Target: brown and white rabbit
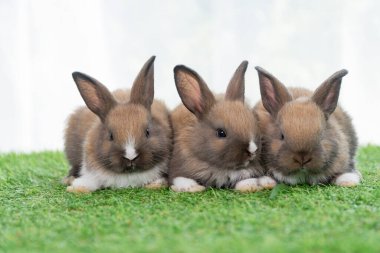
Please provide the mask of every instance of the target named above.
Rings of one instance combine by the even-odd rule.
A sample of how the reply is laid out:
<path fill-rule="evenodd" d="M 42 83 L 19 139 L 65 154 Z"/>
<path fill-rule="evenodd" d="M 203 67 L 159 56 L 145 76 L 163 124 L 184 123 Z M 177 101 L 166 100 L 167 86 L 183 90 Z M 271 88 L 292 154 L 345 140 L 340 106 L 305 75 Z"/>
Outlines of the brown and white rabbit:
<path fill-rule="evenodd" d="M 183 104 L 179 106 L 172 112 L 171 116 L 174 135 L 174 146 L 173 155 L 169 167 L 169 181 L 172 190 L 180 192 L 194 192 L 203 191 L 206 187 L 231 188 L 244 192 L 256 191 L 261 189 L 274 187 L 275 182 L 272 178 L 264 176 L 264 171 L 259 161 L 261 148 L 260 133 L 256 118 L 244 100 L 244 76 L 249 62 L 244 61 L 237 69 L 228 86 L 225 96 L 216 98 L 201 77 L 194 71 L 183 65 L 179 65 L 174 68 L 175 83 Z"/>
<path fill-rule="evenodd" d="M 79 108 L 70 116 L 65 134 L 65 152 L 71 166 L 68 176 L 63 180 L 68 186 L 66 191 L 75 192 L 91 192 L 101 188 L 112 187 L 116 188 L 127 187 L 137 187 L 158 188 L 162 186 L 167 186 L 167 169 L 172 143 L 171 137 L 172 135 L 168 110 L 162 102 L 154 100 L 154 55 L 145 64 L 136 78 L 131 91 L 118 90 L 111 94 L 107 88 L 95 79 L 79 72 L 74 72 L 73 77 L 81 95 L 87 106 Z"/>
<path fill-rule="evenodd" d="M 264 157 L 270 173 L 277 181 L 289 184 L 322 184 L 331 183 L 341 186 L 354 186 L 360 184 L 361 174 L 355 169 L 354 158 L 357 147 L 357 137 L 350 117 L 341 107 L 337 105 L 342 79 L 348 72 L 344 69 L 335 73 L 320 85 L 314 93 L 308 90 L 300 88 L 287 88 L 274 76 L 260 67 L 255 67 L 258 72 L 262 101 L 257 104 L 254 109 L 259 118 L 264 137 L 263 149 Z"/>

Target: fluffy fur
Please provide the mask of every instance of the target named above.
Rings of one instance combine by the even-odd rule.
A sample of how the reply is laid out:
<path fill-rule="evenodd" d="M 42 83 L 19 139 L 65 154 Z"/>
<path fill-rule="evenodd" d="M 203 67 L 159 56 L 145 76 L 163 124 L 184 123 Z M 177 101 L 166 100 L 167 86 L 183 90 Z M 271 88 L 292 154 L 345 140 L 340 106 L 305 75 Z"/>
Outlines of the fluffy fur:
<path fill-rule="evenodd" d="M 201 191 L 206 187 L 229 188 L 235 188 L 238 182 L 247 179 L 263 176 L 264 171 L 260 163 L 261 142 L 259 128 L 255 116 L 244 102 L 244 76 L 248 62 L 243 62 L 236 71 L 229 84 L 225 95 L 217 99 L 200 76 L 194 71 L 182 65 L 176 66 L 174 70 L 176 87 L 183 103 L 174 110 L 171 115 L 174 134 L 174 149 L 169 168 L 169 179 L 174 191 Z M 249 189 L 243 191 L 256 191 L 259 186 Z"/>
<path fill-rule="evenodd" d="M 71 166 L 69 173 L 64 182 L 69 185 L 67 190 L 73 192 L 88 192 L 107 187 L 135 187 L 144 186 L 156 182 L 152 188 L 157 188 L 157 182 L 162 182 L 163 186 L 167 185 L 163 179 L 167 174 L 167 169 L 172 142 L 171 137 L 171 129 L 168 110 L 162 102 L 153 100 L 154 94 L 154 57 L 151 57 L 143 67 L 134 82 L 131 91 L 118 90 L 111 94 L 106 87 L 93 78 L 78 72 L 72 74 L 74 79 L 87 107 L 81 107 L 70 116 L 65 134 L 65 152 Z"/>
<path fill-rule="evenodd" d="M 257 67 L 259 77 L 262 100 L 254 107 L 254 111 L 258 116 L 264 137 L 263 150 L 265 163 L 271 174 L 277 181 L 289 184 L 318 184 L 333 183 L 343 186 L 350 186 L 357 185 L 360 181 L 360 173 L 355 169 L 354 158 L 357 147 L 357 138 L 350 117 L 341 107 L 337 105 L 342 78 L 347 74 L 346 70 L 338 71 L 324 82 L 320 86 L 314 93 L 308 90 L 300 88 L 287 88 L 276 78 L 264 69 Z M 346 172 L 351 175 L 342 177 Z"/>

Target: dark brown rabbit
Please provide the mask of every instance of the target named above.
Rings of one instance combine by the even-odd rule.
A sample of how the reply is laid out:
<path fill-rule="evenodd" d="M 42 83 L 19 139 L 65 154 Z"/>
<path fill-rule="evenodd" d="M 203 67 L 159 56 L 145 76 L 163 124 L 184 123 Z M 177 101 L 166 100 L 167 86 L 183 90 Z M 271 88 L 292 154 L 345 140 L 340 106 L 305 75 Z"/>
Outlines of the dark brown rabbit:
<path fill-rule="evenodd" d="M 315 92 L 300 88 L 287 88 L 274 76 L 260 67 L 256 67 L 259 77 L 262 101 L 255 106 L 254 111 L 258 115 L 264 136 L 264 157 L 270 173 L 277 181 L 289 184 L 320 184 L 333 183 L 340 186 L 354 186 L 360 183 L 361 177 L 359 172 L 355 169 L 354 158 L 357 147 L 357 138 L 350 117 L 338 104 L 338 100 L 342 79 L 348 72 L 344 70 L 338 71 L 321 84 Z"/>
<path fill-rule="evenodd" d="M 216 98 L 201 77 L 194 71 L 182 65 L 174 67 L 175 83 L 183 104 L 177 107 L 171 114 L 174 134 L 174 149 L 169 168 L 169 177 L 171 188 L 175 191 L 195 192 L 203 190 L 207 187 L 230 188 L 246 192 L 259 190 L 263 188 L 270 188 L 275 185 L 275 181 L 269 177 L 264 177 L 264 171 L 259 161 L 261 148 L 259 128 L 255 116 L 244 102 L 244 75 L 247 68 L 248 62 L 244 61 L 237 69 L 229 84 L 224 97 Z"/>
<path fill-rule="evenodd" d="M 88 192 L 107 187 L 146 187 L 155 188 L 167 185 L 166 174 L 172 144 L 170 123 L 168 110 L 162 102 L 154 100 L 154 55 L 145 64 L 136 78 L 131 91 L 118 90 L 111 94 L 105 86 L 93 78 L 78 72 L 73 73 L 74 80 L 87 106 L 79 108 L 70 116 L 65 134 L 65 152 L 71 166 L 68 176 L 63 180 L 68 185 L 67 190 L 71 192 Z"/>

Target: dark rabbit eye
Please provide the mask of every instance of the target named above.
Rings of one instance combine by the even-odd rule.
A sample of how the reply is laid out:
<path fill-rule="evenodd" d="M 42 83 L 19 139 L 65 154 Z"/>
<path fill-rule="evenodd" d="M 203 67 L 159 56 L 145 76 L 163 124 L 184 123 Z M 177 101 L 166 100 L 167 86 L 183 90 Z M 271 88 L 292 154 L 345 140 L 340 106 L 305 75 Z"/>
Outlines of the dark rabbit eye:
<path fill-rule="evenodd" d="M 219 128 L 215 131 L 217 131 L 217 136 L 220 138 L 225 138 L 226 137 L 226 133 L 225 130 Z"/>
<path fill-rule="evenodd" d="M 110 132 L 109 135 L 109 140 L 112 141 L 114 140 L 114 137 L 112 132 Z"/>
<path fill-rule="evenodd" d="M 284 136 L 281 132 L 281 140 L 284 140 Z"/>
<path fill-rule="evenodd" d="M 148 138 L 150 135 L 150 133 L 149 129 L 146 129 L 146 137 Z"/>

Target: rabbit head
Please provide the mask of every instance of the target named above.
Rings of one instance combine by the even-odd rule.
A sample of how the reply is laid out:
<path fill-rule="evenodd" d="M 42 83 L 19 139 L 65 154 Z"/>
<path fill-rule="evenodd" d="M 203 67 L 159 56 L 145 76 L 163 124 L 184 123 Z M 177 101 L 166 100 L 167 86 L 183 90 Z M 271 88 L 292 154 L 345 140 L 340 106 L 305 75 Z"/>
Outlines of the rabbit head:
<path fill-rule="evenodd" d="M 179 65 L 174 68 L 175 82 L 178 92 L 184 105 L 196 118 L 196 122 L 188 133 L 185 143 L 192 155 L 199 160 L 221 169 L 238 169 L 247 166 L 250 162 L 256 158 L 260 147 L 259 128 L 254 115 L 244 102 L 244 76 L 248 63 L 247 61 L 243 61 L 237 69 L 229 83 L 224 97 L 216 98 L 210 90 L 204 80 L 193 70 L 183 65 Z"/>
<path fill-rule="evenodd" d="M 154 96 L 154 61 L 155 57 L 153 55 L 145 64 L 135 80 L 130 93 L 130 97 L 129 101 L 124 103 L 117 100 L 104 85 L 95 79 L 87 75 L 77 72 L 73 72 L 73 77 L 81 95 L 89 109 L 99 117 L 101 123 L 96 125 L 97 129 L 91 132 L 94 135 L 89 138 L 92 143 L 88 143 L 87 148 L 96 159 L 104 168 L 117 172 L 130 172 L 150 169 L 167 157 L 169 152 L 168 148 L 170 140 L 167 140 L 166 135 L 161 133 L 163 130 L 161 125 L 151 116 L 151 107 Z"/>

